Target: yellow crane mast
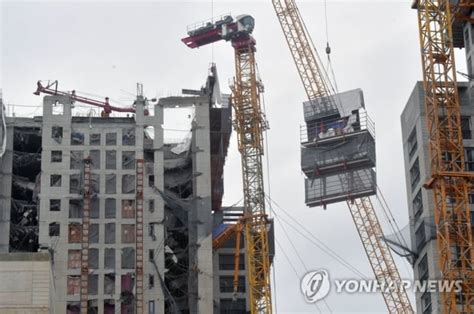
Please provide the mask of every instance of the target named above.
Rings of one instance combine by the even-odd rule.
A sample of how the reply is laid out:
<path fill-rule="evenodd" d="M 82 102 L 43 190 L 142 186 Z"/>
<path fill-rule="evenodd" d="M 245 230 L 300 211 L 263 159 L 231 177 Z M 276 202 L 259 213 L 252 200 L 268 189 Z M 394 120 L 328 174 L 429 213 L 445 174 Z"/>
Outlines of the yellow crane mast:
<path fill-rule="evenodd" d="M 189 36 L 181 40 L 190 48 L 196 48 L 221 40 L 230 41 L 234 49 L 235 65 L 235 78 L 232 87 L 232 103 L 235 113 L 234 126 L 236 130 L 238 139 L 238 148 L 241 156 L 244 202 L 244 215 L 242 219 L 246 245 L 246 255 L 251 313 L 272 313 L 269 249 L 267 234 L 268 221 L 265 209 L 265 196 L 262 164 L 263 148 L 263 133 L 267 125 L 260 105 L 260 94 L 261 86 L 257 78 L 255 55 L 256 49 L 256 41 L 251 35 L 255 22 L 252 16 L 246 15 L 239 15 L 235 19 L 227 15 L 218 21 L 205 23 L 201 27 L 187 31 Z"/>
<path fill-rule="evenodd" d="M 424 186 L 432 190 L 434 199 L 434 217 L 437 230 L 437 241 L 441 279 L 449 281 L 462 280 L 462 292 L 442 292 L 442 313 L 474 313 L 474 259 L 469 198 L 472 188 L 474 173 L 465 171 L 465 157 L 461 126 L 460 103 L 457 84 L 453 40 L 452 21 L 453 15 L 458 15 L 458 8 L 474 8 L 473 0 L 462 0 L 457 5 L 448 0 L 419 0 L 414 2 L 413 7 L 417 9 L 420 38 L 426 115 L 429 141 L 429 152 L 431 167 L 431 177 Z"/>
<path fill-rule="evenodd" d="M 236 116 L 235 123 L 238 139 L 238 146 L 241 156 L 244 196 L 244 225 L 246 246 L 247 264 L 249 268 L 250 303 L 252 313 L 271 313 L 270 269 L 269 258 L 269 251 L 267 235 L 267 216 L 265 210 L 265 201 L 262 164 L 263 146 L 263 132 L 266 124 L 261 111 L 259 91 L 256 72 L 255 57 L 255 47 L 251 45 L 245 45 L 235 49 L 235 65 L 236 75 L 232 89 L 233 94 L 232 101 Z"/>
<path fill-rule="evenodd" d="M 319 106 L 324 106 L 328 109 L 338 109 L 332 97 L 332 88 L 325 72 L 321 65 L 317 52 L 306 29 L 305 25 L 298 8 L 294 0 L 272 0 L 273 5 L 292 55 L 310 103 L 319 100 Z M 363 197 L 358 199 L 348 199 L 347 203 L 377 281 L 382 285 L 397 284 L 401 283 L 401 278 L 388 245 L 382 240 L 383 232 L 372 203 L 369 197 Z M 389 289 L 381 291 L 389 313 L 414 313 L 405 289 L 401 287 L 400 289 Z"/>

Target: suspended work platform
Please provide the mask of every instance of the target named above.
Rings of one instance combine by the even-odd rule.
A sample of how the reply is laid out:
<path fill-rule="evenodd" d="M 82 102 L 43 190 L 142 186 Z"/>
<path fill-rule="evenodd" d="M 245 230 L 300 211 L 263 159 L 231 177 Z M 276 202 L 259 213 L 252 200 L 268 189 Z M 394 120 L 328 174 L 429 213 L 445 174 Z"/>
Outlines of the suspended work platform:
<path fill-rule="evenodd" d="M 306 204 L 311 207 L 318 206 L 325 206 L 329 204 L 376 194 L 376 174 L 374 169 L 376 165 L 375 140 L 375 127 L 365 111 L 365 107 L 362 90 L 357 89 L 308 102 L 303 103 L 306 124 L 300 129 L 301 143 L 301 167 L 306 176 L 305 183 L 305 194 Z M 335 103 L 337 108 L 326 105 L 329 103 Z"/>

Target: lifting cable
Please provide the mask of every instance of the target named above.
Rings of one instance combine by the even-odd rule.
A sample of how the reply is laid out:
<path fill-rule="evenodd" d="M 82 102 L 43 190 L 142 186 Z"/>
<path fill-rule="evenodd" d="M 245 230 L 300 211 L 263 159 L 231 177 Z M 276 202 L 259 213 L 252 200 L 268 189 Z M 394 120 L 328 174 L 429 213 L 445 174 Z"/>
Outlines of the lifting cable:
<path fill-rule="evenodd" d="M 295 274 L 296 277 L 299 281 L 301 277 L 298 273 L 295 266 L 294 265 L 288 255 L 285 251 L 283 247 L 280 243 L 276 237 L 275 236 L 275 240 L 278 246 L 285 257 L 290 266 Z M 319 313 L 323 313 L 322 312 L 317 303 L 314 303 Z"/>
<path fill-rule="evenodd" d="M 327 57 L 328 61 L 327 66 L 327 71 L 329 71 L 332 76 L 332 80 L 334 83 L 334 93 L 338 95 L 339 91 L 335 74 L 334 69 L 332 65 L 331 54 L 332 50 L 330 45 L 329 32 L 328 9 L 327 11 L 327 0 L 324 0 L 325 30 L 326 34 L 326 38 L 327 44 L 325 50 Z"/>
<path fill-rule="evenodd" d="M 308 270 L 308 269 L 305 263 L 302 258 L 297 249 L 286 230 L 283 223 L 280 220 L 280 216 L 275 213 L 274 212 L 274 217 L 279 221 L 280 225 L 280 226 L 293 249 L 298 259 L 301 263 L 303 266 L 303 268 L 307 274 Z M 323 299 L 324 304 L 325 304 L 329 311 L 329 313 L 332 313 L 332 310 L 325 299 Z M 321 311 L 317 305 L 318 304 L 314 303 L 318 309 L 320 311 Z M 299 279 L 301 278 L 300 276 Z"/>
<path fill-rule="evenodd" d="M 302 236 L 329 256 L 348 270 L 353 273 L 359 278 L 369 280 L 369 277 L 368 277 L 350 263 L 329 247 L 325 243 L 319 239 L 301 223 L 297 220 L 284 209 L 273 199 L 267 199 L 275 205 L 275 208 L 277 208 L 287 216 L 292 222 L 290 222 L 281 216 L 280 215 L 280 219 Z M 302 230 L 305 232 L 303 234 Z"/>

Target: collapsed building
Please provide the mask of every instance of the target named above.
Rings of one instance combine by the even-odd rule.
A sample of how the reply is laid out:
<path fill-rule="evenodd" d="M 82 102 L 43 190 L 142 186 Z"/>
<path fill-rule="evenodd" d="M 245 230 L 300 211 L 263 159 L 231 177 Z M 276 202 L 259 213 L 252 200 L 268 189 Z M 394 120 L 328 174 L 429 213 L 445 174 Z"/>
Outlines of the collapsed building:
<path fill-rule="evenodd" d="M 212 66 L 205 85 L 200 90 L 183 90 L 183 95 L 158 99 L 152 111 L 149 100 L 139 94 L 134 102 L 135 114 L 118 117 L 77 116 L 73 114 L 74 99 L 67 95 L 50 95 L 43 98 L 43 116 L 31 118 L 2 118 L 6 125 L 3 156 L 0 160 L 0 252 L 32 252 L 45 251 L 50 253 L 55 288 L 52 308 L 59 313 L 80 313 L 82 306 L 90 313 L 192 313 L 218 313 L 245 312 L 249 310 L 245 273 L 245 247 L 242 245 L 238 295 L 229 293 L 229 278 L 232 274 L 235 236 L 222 248 L 213 252 L 212 241 L 223 225 L 235 223 L 238 219 L 228 219 L 229 215 L 243 216 L 243 209 L 222 208 L 224 166 L 232 130 L 232 115 L 229 95 L 221 95 L 216 68 Z M 179 143 L 165 143 L 163 124 L 167 108 L 187 108 L 194 111 L 189 136 Z"/>

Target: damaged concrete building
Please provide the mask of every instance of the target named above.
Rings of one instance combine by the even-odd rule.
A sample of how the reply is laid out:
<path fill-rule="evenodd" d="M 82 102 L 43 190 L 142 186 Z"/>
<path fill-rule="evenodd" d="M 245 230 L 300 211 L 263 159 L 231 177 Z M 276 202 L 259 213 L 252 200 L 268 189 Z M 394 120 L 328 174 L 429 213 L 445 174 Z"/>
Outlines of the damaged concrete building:
<path fill-rule="evenodd" d="M 249 310 L 245 274 L 245 247 L 242 248 L 238 296 L 229 293 L 229 279 L 234 268 L 232 243 L 214 252 L 212 247 L 213 229 L 230 222 L 225 219 L 230 215 L 242 215 L 242 209 L 222 208 L 224 166 L 232 130 L 232 116 L 229 96 L 220 94 L 216 68 L 212 66 L 205 85 L 199 90 L 183 90 L 183 96 L 160 98 L 152 109 L 149 101 L 140 94 L 134 103 L 135 115 L 114 117 L 79 116 L 73 113 L 74 99 L 63 95 L 45 96 L 43 100 L 43 116 L 31 118 L 4 118 L 6 150 L 0 160 L 0 253 L 49 251 L 54 279 L 55 294 L 51 306 L 58 313 L 80 313 L 82 307 L 87 306 L 88 313 L 133 313 L 137 312 L 150 313 L 241 313 Z M 163 126 L 167 108 L 192 108 L 193 118 L 188 140 L 179 143 L 166 143 Z"/>

